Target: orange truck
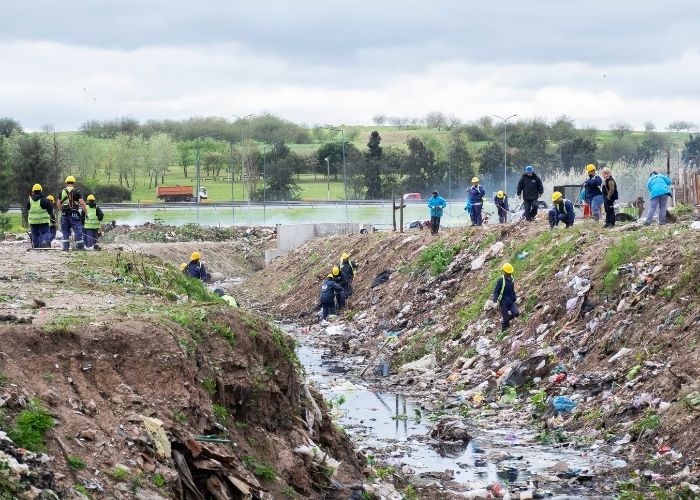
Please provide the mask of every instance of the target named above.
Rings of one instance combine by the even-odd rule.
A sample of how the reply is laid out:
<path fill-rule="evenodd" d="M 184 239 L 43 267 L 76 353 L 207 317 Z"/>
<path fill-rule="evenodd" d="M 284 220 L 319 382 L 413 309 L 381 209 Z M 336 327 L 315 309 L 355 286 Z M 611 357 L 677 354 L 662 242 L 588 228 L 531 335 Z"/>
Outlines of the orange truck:
<path fill-rule="evenodd" d="M 157 197 L 165 202 L 196 202 L 197 200 L 194 195 L 194 188 L 190 186 L 177 185 L 173 186 L 166 186 L 162 185 L 157 187 L 156 194 Z M 207 189 L 204 187 L 200 187 L 199 198 L 202 199 L 207 199 Z"/>

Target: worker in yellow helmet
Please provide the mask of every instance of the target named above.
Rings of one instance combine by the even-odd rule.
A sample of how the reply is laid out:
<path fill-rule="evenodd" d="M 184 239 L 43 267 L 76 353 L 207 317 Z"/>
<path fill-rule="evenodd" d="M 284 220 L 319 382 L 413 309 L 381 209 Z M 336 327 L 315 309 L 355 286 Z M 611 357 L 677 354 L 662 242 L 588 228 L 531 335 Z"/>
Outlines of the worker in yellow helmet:
<path fill-rule="evenodd" d="M 342 253 L 339 265 L 340 272 L 343 277 L 345 281 L 345 290 L 347 298 L 352 297 L 353 290 L 352 286 L 354 278 L 355 272 L 358 266 L 356 262 L 351 260 L 348 253 Z"/>
<path fill-rule="evenodd" d="M 340 311 L 345 307 L 347 298 L 345 290 L 346 282 L 338 266 L 332 268 L 331 274 L 335 283 L 341 287 L 340 290 L 336 289 L 335 297 L 337 306 L 336 308 L 336 312 Z"/>
<path fill-rule="evenodd" d="M 483 222 L 482 212 L 483 204 L 483 200 L 486 194 L 485 189 L 480 185 L 480 181 L 478 177 L 473 177 L 471 181 L 472 185 L 467 192 L 467 206 L 464 210 L 468 210 L 471 218 L 471 226 L 481 226 Z M 470 210 L 466 208 L 470 206 Z"/>
<path fill-rule="evenodd" d="M 50 246 L 50 223 L 53 212 L 53 208 L 49 200 L 43 194 L 42 186 L 38 183 L 33 185 L 31 194 L 29 197 L 26 207 L 28 215 L 28 222 L 30 227 L 32 248 L 46 248 Z"/>
<path fill-rule="evenodd" d="M 49 195 L 45 198 L 51 203 L 52 209 L 50 219 L 49 231 L 50 231 L 48 242 L 50 246 L 53 241 L 56 237 L 57 231 L 57 212 L 55 209 L 55 198 L 53 195 Z"/>
<path fill-rule="evenodd" d="M 61 193 L 59 205 L 61 212 L 61 222 L 63 250 L 68 251 L 70 247 L 70 234 L 73 230 L 77 250 L 84 250 L 83 229 L 80 210 L 87 214 L 87 207 L 81 193 L 75 186 L 76 180 L 74 176 L 70 175 L 65 178 L 65 186 Z"/>
<path fill-rule="evenodd" d="M 329 314 L 333 312 L 336 294 L 343 291 L 342 287 L 335 282 L 334 276 L 331 272 L 324 280 L 321 286 L 319 299 L 322 308 L 321 313 L 321 319 L 326 320 Z"/>
<path fill-rule="evenodd" d="M 601 206 L 603 205 L 604 199 L 602 189 L 603 180 L 597 173 L 596 167 L 592 164 L 588 164 L 585 168 L 588 178 L 584 183 L 585 191 L 585 201 L 590 206 L 592 218 L 597 222 L 599 221 L 601 213 Z"/>
<path fill-rule="evenodd" d="M 100 250 L 99 246 L 97 245 L 100 229 L 100 224 L 103 219 L 104 215 L 101 209 L 96 204 L 96 199 L 93 194 L 89 194 L 87 198 L 87 206 L 86 217 L 84 225 L 85 235 L 85 246 L 86 250 Z"/>
<path fill-rule="evenodd" d="M 498 191 L 494 198 L 494 202 L 498 211 L 499 223 L 506 223 L 507 221 L 509 210 L 508 198 L 504 191 Z"/>
<path fill-rule="evenodd" d="M 563 222 L 567 229 L 573 225 L 575 219 L 574 206 L 570 200 L 564 198 L 561 192 L 555 191 L 552 195 L 553 208 L 549 210 L 548 216 L 550 228 L 553 229 L 561 222 Z"/>
<path fill-rule="evenodd" d="M 187 264 L 186 273 L 189 277 L 200 279 L 204 282 L 209 282 L 211 279 L 211 275 L 207 271 L 204 265 L 201 261 L 202 256 L 199 251 L 194 251 L 191 255 L 189 264 Z"/>
<path fill-rule="evenodd" d="M 493 294 L 492 301 L 500 304 L 500 309 L 502 317 L 501 330 L 507 332 L 511 320 L 519 316 L 520 312 L 516 303 L 517 298 L 515 288 L 515 283 L 512 275 L 514 271 L 513 267 L 509 262 L 502 265 L 503 276 L 497 279 Z"/>

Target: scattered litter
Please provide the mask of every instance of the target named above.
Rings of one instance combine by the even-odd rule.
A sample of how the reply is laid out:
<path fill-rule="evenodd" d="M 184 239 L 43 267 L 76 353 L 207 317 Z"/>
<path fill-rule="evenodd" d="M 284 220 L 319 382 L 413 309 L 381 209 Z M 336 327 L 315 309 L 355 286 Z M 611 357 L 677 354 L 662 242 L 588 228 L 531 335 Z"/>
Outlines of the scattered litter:
<path fill-rule="evenodd" d="M 404 373 L 413 370 L 423 372 L 433 369 L 436 365 L 436 357 L 434 353 L 431 353 L 423 357 L 418 360 L 402 365 L 399 369 L 399 373 Z"/>
<path fill-rule="evenodd" d="M 446 416 L 439 419 L 430 430 L 430 437 L 443 441 L 455 442 L 460 441 L 466 443 L 470 441 L 471 437 L 462 419 L 452 416 Z"/>
<path fill-rule="evenodd" d="M 499 400 L 499 403 L 504 404 L 510 404 L 516 401 L 517 397 L 516 389 L 511 386 L 505 386 L 503 394 Z"/>
<path fill-rule="evenodd" d="M 700 392 L 696 391 L 694 391 L 687 395 L 686 396 L 684 400 L 687 406 L 688 406 L 693 409 L 696 409 L 699 405 L 700 407 Z"/>
<path fill-rule="evenodd" d="M 608 363 L 612 363 L 622 357 L 632 352 L 632 349 L 623 347 L 613 356 L 609 359 L 608 358 Z"/>
<path fill-rule="evenodd" d="M 553 405 L 555 410 L 560 413 L 568 413 L 572 411 L 576 407 L 577 403 L 569 398 L 565 396 L 556 396 L 553 401 Z"/>
<path fill-rule="evenodd" d="M 577 296 L 573 298 L 568 300 L 567 301 L 566 306 L 567 312 L 571 312 L 576 306 L 578 303 L 579 297 Z"/>
<path fill-rule="evenodd" d="M 611 461 L 611 466 L 615 468 L 620 468 L 625 467 L 627 466 L 627 462 L 625 460 L 619 459 L 615 459 Z"/>
<path fill-rule="evenodd" d="M 689 227 L 694 230 L 700 230 L 700 221 L 695 221 L 691 223 Z"/>
<path fill-rule="evenodd" d="M 638 375 L 641 369 L 641 365 L 638 364 L 631 368 L 626 377 L 627 380 L 630 381 L 634 380 Z"/>
<path fill-rule="evenodd" d="M 158 419 L 149 417 L 143 417 L 143 422 L 144 426 L 155 446 L 157 455 L 162 459 L 167 459 L 171 457 L 171 447 L 170 442 L 164 430 L 162 421 Z"/>
<path fill-rule="evenodd" d="M 531 252 L 524 251 L 520 253 L 515 257 L 519 260 L 524 260 L 530 253 Z"/>
<path fill-rule="evenodd" d="M 371 285 L 371 289 L 379 286 L 386 282 L 389 278 L 392 272 L 391 270 L 385 270 L 376 275 Z"/>

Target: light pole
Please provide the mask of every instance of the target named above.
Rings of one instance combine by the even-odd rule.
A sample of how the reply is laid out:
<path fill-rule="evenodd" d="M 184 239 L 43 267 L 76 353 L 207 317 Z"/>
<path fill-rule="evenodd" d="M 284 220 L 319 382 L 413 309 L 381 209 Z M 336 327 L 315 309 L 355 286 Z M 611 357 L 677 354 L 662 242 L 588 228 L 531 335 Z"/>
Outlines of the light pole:
<path fill-rule="evenodd" d="M 263 225 L 266 225 L 266 153 L 267 153 L 266 149 L 266 145 L 263 145 Z"/>
<path fill-rule="evenodd" d="M 345 150 L 345 146 L 344 133 L 343 129 L 337 128 L 330 128 L 330 130 L 339 131 L 341 132 L 342 150 L 343 171 L 344 181 L 345 204 L 346 220 L 346 224 L 349 223 L 348 202 L 347 179 L 346 165 Z"/>
<path fill-rule="evenodd" d="M 498 115 L 491 115 L 500 119 L 504 122 L 504 192 L 508 193 L 507 192 L 507 132 L 507 124 L 508 120 L 517 116 L 517 114 L 514 114 L 505 118 Z"/>
<path fill-rule="evenodd" d="M 240 121 L 241 125 L 241 176 L 243 180 L 244 167 L 244 121 L 250 117 L 254 115 L 252 113 L 242 117 L 235 115 L 231 115 L 236 118 Z M 234 198 L 234 178 L 233 167 L 232 169 L 232 177 L 231 181 L 232 185 L 232 220 L 235 225 Z M 248 204 L 248 223 L 250 226 L 251 220 L 251 214 L 250 189 L 247 196 L 249 197 Z M 243 194 L 245 194 L 245 187 L 243 190 Z M 242 188 L 243 186 L 243 181 L 242 182 Z"/>
<path fill-rule="evenodd" d="M 326 156 L 325 161 L 327 165 L 327 201 L 331 200 L 330 199 L 330 189 L 329 170 L 330 172 L 329 162 L 330 158 Z"/>

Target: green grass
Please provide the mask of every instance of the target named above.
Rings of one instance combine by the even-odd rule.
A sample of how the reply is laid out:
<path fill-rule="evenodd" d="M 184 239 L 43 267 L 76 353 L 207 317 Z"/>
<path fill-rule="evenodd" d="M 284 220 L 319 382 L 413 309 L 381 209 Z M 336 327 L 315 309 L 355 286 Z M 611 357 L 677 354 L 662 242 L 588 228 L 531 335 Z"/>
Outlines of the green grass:
<path fill-rule="evenodd" d="M 264 480 L 274 480 L 278 477 L 276 471 L 272 465 L 264 463 L 260 463 L 253 457 L 249 455 L 243 456 L 243 461 L 247 468 L 253 472 L 255 476 L 260 478 Z"/>
<path fill-rule="evenodd" d="M 129 475 L 129 470 L 124 467 L 118 466 L 111 471 L 110 471 L 109 475 L 113 478 L 118 481 L 123 481 L 127 479 Z"/>
<path fill-rule="evenodd" d="M 444 241 L 440 240 L 433 243 L 422 251 L 413 267 L 414 271 L 421 272 L 430 268 L 431 275 L 436 276 L 444 272 L 460 249 L 459 245 L 451 246 Z"/>
<path fill-rule="evenodd" d="M 636 235 L 627 235 L 609 246 L 603 258 L 601 269 L 605 276 L 603 280 L 603 289 L 608 292 L 612 291 L 617 284 L 619 279 L 619 275 L 617 271 L 618 267 L 630 262 L 640 253 L 640 247 Z"/>
<path fill-rule="evenodd" d="M 85 469 L 86 465 L 84 461 L 79 457 L 73 456 L 68 456 L 67 459 L 68 464 L 71 469 L 75 471 Z"/>
<path fill-rule="evenodd" d="M 213 379 L 207 378 L 202 380 L 202 385 L 205 390 L 210 396 L 214 396 L 216 394 L 217 388 L 217 384 L 215 380 Z"/>
<path fill-rule="evenodd" d="M 55 422 L 53 418 L 38 399 L 31 399 L 26 408 L 16 418 L 14 426 L 9 434 L 10 438 L 20 447 L 25 448 L 31 451 L 44 451 L 46 447 L 44 440 L 45 434 L 55 426 Z"/>
<path fill-rule="evenodd" d="M 216 418 L 217 422 L 223 425 L 227 422 L 229 415 L 228 409 L 224 405 L 214 404 L 213 407 L 213 412 Z"/>
<path fill-rule="evenodd" d="M 158 488 L 162 488 L 164 487 L 166 483 L 165 478 L 162 474 L 158 473 L 155 473 L 152 479 L 153 484 Z"/>

